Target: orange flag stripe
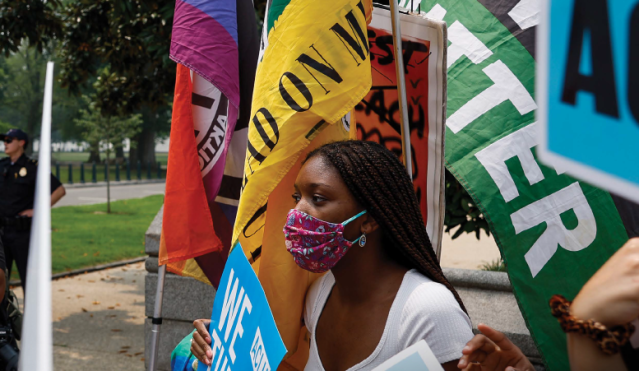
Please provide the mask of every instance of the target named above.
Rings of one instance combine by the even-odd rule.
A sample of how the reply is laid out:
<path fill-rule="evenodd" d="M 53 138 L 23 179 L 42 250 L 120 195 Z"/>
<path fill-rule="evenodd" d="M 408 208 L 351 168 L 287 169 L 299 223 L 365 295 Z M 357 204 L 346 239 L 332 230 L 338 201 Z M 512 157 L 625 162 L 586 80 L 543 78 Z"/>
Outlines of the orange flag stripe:
<path fill-rule="evenodd" d="M 182 261 L 215 251 L 221 251 L 223 247 L 215 232 L 200 171 L 195 137 L 191 104 L 192 88 L 191 71 L 186 67 L 178 63 L 177 69 L 168 162 L 163 221 L 159 259 L 160 265 Z"/>

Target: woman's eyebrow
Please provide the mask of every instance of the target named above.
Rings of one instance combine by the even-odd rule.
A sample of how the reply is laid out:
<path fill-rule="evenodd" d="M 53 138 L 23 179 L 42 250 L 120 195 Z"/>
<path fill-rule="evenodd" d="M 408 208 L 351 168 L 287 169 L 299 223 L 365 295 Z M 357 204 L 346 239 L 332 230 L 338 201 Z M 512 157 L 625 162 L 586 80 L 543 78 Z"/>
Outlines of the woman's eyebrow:
<path fill-rule="evenodd" d="M 324 187 L 329 188 L 333 188 L 332 186 L 326 183 L 321 183 L 315 182 L 313 183 L 304 183 L 303 185 L 306 187 L 313 188 Z M 297 191 L 299 191 L 300 186 L 298 183 L 294 183 L 294 189 Z"/>
<path fill-rule="evenodd" d="M 313 188 L 323 187 L 332 188 L 333 188 L 332 186 L 326 183 L 310 183 L 309 186 Z"/>

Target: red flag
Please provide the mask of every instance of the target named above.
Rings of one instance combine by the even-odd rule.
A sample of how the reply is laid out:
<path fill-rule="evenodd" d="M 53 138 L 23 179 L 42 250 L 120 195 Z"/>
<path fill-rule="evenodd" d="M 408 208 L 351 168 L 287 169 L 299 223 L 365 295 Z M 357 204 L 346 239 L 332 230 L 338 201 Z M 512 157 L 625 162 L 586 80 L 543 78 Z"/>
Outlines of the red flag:
<path fill-rule="evenodd" d="M 186 267 L 185 260 L 216 251 L 222 251 L 222 243 L 215 233 L 201 174 L 194 130 L 191 102 L 192 96 L 192 83 L 189 69 L 178 63 L 176 77 L 176 83 L 171 128 L 163 220 L 159 264 L 167 264 L 170 271 L 179 274 L 183 274 Z"/>

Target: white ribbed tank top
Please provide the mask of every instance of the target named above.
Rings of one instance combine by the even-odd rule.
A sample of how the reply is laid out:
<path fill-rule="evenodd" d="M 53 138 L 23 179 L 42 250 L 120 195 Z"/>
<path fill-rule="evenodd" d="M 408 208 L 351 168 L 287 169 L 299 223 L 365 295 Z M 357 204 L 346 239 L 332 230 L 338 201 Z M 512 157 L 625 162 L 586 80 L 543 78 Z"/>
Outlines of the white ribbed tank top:
<path fill-rule="evenodd" d="M 441 364 L 460 358 L 462 349 L 473 336 L 470 319 L 461 309 L 451 292 L 444 286 L 431 280 L 414 269 L 406 273 L 391 307 L 381 339 L 371 355 L 346 371 L 371 370 L 404 349 L 424 338 Z M 307 294 L 304 318 L 311 340 L 309 356 L 305 371 L 324 371 L 318 352 L 315 336 L 316 326 L 327 299 L 335 283 L 334 277 L 330 271 L 312 284 Z"/>

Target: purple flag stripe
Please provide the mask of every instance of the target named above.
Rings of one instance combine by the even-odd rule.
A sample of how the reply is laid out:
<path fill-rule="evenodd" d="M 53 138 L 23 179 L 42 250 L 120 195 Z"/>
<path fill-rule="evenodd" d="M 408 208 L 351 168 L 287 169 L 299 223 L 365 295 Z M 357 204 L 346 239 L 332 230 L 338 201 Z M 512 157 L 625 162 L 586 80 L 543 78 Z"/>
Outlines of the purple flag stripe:
<path fill-rule="evenodd" d="M 198 9 L 212 18 L 222 25 L 232 37 L 237 45 L 238 43 L 237 17 L 236 12 L 236 2 L 228 0 L 180 0 Z M 177 12 L 177 4 L 176 6 L 176 14 Z"/>
<path fill-rule="evenodd" d="M 234 107 L 239 109 L 239 80 L 238 47 L 236 42 L 224 26 L 210 16 L 199 9 L 182 0 L 177 0 L 174 19 L 170 55 L 173 60 L 186 66 L 216 86 L 229 100 Z"/>

